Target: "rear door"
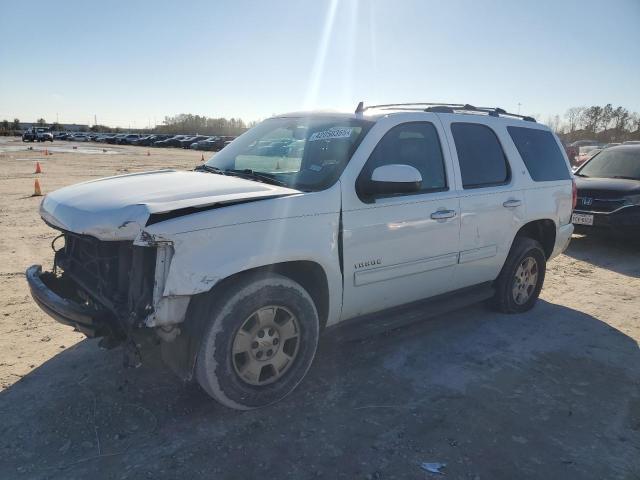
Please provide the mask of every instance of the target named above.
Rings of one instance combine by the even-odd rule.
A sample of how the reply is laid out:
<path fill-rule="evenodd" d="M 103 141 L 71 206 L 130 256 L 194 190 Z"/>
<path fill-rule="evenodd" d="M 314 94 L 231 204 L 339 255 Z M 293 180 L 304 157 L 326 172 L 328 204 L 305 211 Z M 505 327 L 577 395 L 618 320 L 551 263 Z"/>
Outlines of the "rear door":
<path fill-rule="evenodd" d="M 459 216 L 459 201 L 454 181 L 451 159 L 442 128 L 434 114 L 402 115 L 402 121 L 393 116 L 378 121 L 361 145 L 342 177 L 343 211 L 342 223 L 343 227 L 344 285 L 343 320 L 446 292 L 452 288 L 453 276 L 457 262 L 460 221 Z M 377 167 L 390 164 L 410 165 L 421 173 L 423 183 L 420 192 L 363 198 L 356 193 L 358 177 L 370 174 Z"/>
<path fill-rule="evenodd" d="M 523 193 L 513 169 L 514 164 L 507 155 L 508 147 L 505 129 L 497 119 L 470 115 L 463 119 L 458 115 L 441 114 L 453 156 L 458 159 L 455 163 L 456 173 L 461 186 L 460 205 L 461 218 L 460 237 L 460 256 L 454 282 L 456 289 L 494 280 L 498 275 L 507 256 L 515 235 L 524 222 L 525 214 Z"/>

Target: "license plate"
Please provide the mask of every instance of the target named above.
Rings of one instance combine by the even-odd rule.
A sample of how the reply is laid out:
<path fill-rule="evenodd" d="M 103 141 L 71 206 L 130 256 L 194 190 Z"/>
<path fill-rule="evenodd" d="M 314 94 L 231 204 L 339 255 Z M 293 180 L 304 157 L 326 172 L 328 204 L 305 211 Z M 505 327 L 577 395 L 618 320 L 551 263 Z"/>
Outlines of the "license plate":
<path fill-rule="evenodd" d="M 590 214 L 587 214 L 573 213 L 572 218 L 572 223 L 574 224 L 585 225 L 593 225 L 593 222 L 594 216 Z"/>

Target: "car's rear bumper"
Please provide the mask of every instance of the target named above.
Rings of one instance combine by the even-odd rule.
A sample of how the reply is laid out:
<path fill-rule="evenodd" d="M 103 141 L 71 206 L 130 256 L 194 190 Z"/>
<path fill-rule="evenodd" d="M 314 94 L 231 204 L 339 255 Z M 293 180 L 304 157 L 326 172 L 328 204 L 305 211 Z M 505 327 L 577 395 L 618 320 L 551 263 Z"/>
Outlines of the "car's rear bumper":
<path fill-rule="evenodd" d="M 552 253 L 550 259 L 564 252 L 568 247 L 571 240 L 571 237 L 574 231 L 574 225 L 570 223 L 559 227 L 557 231 L 555 245 Z"/>
<path fill-rule="evenodd" d="M 89 337 L 101 336 L 105 333 L 106 321 L 108 317 L 105 312 L 101 312 L 64 297 L 56 291 L 56 283 L 61 281 L 51 273 L 43 273 L 40 265 L 33 265 L 26 270 L 26 278 L 33 298 L 40 308 L 55 320 L 66 325 L 72 326 Z"/>

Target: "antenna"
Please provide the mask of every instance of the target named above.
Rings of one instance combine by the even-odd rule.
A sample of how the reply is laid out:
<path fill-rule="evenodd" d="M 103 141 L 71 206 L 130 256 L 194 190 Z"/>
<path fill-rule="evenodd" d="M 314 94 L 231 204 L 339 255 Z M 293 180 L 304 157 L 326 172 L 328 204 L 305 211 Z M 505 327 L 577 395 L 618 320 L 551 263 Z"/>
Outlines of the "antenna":
<path fill-rule="evenodd" d="M 355 114 L 361 114 L 363 113 L 365 109 L 364 106 L 364 102 L 362 101 L 360 101 L 357 106 L 356 111 L 355 109 Z"/>

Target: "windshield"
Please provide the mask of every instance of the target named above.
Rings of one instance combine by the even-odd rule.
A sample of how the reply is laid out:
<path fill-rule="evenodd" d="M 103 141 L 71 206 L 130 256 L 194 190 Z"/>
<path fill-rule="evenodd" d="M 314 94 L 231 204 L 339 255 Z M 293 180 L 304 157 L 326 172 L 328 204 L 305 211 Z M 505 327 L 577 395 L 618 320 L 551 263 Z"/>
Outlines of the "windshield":
<path fill-rule="evenodd" d="M 276 183 L 300 190 L 321 190 L 333 184 L 339 177 L 360 142 L 373 123 L 365 120 L 336 117 L 288 117 L 268 119 L 239 137 L 209 160 L 205 165 L 228 173 L 239 172 L 254 173 L 273 178 Z"/>
<path fill-rule="evenodd" d="M 579 152 L 580 154 L 584 154 L 589 153 L 589 152 L 599 148 L 598 146 L 583 146 L 579 148 Z"/>
<path fill-rule="evenodd" d="M 640 179 L 640 148 L 627 148 L 622 147 L 604 150 L 595 156 L 578 171 L 579 176 L 591 177 Z"/>

